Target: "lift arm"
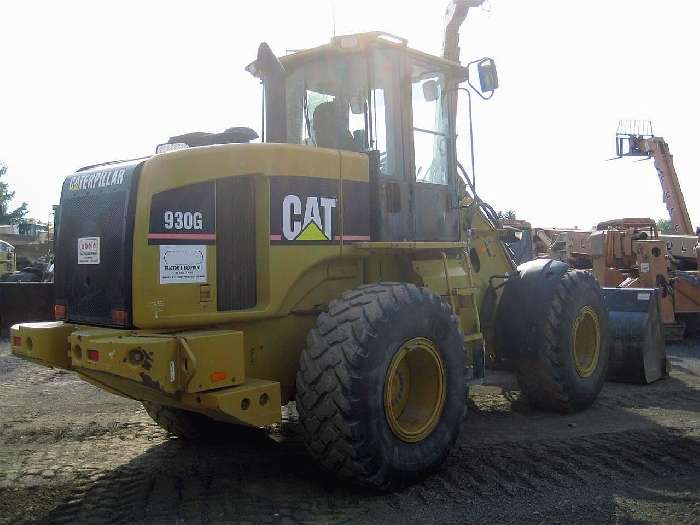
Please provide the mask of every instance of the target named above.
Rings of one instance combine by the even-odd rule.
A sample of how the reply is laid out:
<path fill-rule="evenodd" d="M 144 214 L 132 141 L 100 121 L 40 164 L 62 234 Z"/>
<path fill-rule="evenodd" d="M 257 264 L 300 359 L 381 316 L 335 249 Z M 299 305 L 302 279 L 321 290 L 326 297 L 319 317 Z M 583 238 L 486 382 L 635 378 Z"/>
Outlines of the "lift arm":
<path fill-rule="evenodd" d="M 445 18 L 445 33 L 443 47 L 443 57 L 456 62 L 460 62 L 459 33 L 460 28 L 467 16 L 470 7 L 477 7 L 483 4 L 485 0 L 452 0 L 447 8 Z"/>

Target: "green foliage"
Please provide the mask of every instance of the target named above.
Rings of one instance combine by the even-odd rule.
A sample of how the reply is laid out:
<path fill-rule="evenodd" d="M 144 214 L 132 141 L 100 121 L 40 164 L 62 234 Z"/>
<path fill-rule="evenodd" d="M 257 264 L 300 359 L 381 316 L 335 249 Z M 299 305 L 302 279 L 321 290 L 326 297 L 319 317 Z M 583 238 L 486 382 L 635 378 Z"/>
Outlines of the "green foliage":
<path fill-rule="evenodd" d="M 0 162 L 0 225 L 21 223 L 27 213 L 27 203 L 23 202 L 19 207 L 11 211 L 9 209 L 9 203 L 13 200 L 15 193 L 14 191 L 10 191 L 7 183 L 1 180 L 3 176 L 7 173 L 7 166 L 3 163 Z"/>
<path fill-rule="evenodd" d="M 505 211 L 498 211 L 497 214 L 499 220 L 516 220 L 516 213 L 513 209 L 509 209 Z"/>
<path fill-rule="evenodd" d="M 674 230 L 672 220 L 668 219 L 661 218 L 656 220 L 657 230 L 658 228 L 659 233 L 666 234 L 673 234 Z"/>

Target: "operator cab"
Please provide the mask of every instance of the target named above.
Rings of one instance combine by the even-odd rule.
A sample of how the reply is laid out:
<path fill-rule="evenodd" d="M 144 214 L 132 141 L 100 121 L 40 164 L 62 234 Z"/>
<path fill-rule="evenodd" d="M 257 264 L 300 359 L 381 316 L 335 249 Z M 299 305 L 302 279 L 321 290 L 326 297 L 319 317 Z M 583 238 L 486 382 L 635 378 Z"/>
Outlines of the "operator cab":
<path fill-rule="evenodd" d="M 335 37 L 330 44 L 288 55 L 278 61 L 266 45 L 262 44 L 256 61 L 246 69 L 262 79 L 265 87 L 265 123 L 264 140 L 350 151 L 370 155 L 371 204 L 371 240 L 382 241 L 407 240 L 426 241 L 457 240 L 459 236 L 459 196 L 464 183 L 457 177 L 454 118 L 458 84 L 466 79 L 467 70 L 458 63 L 408 48 L 406 40 L 377 32 Z"/>

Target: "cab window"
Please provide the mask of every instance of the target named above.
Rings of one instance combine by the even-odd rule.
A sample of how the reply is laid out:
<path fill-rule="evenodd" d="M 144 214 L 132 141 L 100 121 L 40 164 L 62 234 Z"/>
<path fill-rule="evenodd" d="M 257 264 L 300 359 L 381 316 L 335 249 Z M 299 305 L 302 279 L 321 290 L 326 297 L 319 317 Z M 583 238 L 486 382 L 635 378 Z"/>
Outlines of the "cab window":
<path fill-rule="evenodd" d="M 398 68 L 400 60 L 396 50 L 377 47 L 371 53 L 371 87 L 370 108 L 371 130 L 370 149 L 378 151 L 379 155 L 379 174 L 387 177 L 402 178 L 401 167 L 401 128 L 400 79 Z"/>
<path fill-rule="evenodd" d="M 368 102 L 368 94 L 366 62 L 359 57 L 340 58 L 336 56 L 306 63 L 300 66 L 289 75 L 286 85 L 287 109 L 287 143 L 298 144 L 360 152 L 367 150 Z"/>
<path fill-rule="evenodd" d="M 413 120 L 413 135 L 415 166 L 414 179 L 418 182 L 444 185 L 448 184 L 447 170 L 448 164 L 449 125 L 445 93 L 445 76 L 441 73 L 424 72 L 415 67 L 411 85 Z"/>

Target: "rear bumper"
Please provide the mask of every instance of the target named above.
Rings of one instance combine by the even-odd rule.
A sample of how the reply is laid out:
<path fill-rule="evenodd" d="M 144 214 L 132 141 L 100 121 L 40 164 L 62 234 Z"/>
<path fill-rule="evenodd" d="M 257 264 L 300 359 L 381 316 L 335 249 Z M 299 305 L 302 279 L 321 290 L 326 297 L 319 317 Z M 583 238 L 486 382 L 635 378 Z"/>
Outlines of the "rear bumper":
<path fill-rule="evenodd" d="M 11 330 L 12 354 L 45 366 L 74 370 L 85 380 L 108 391 L 134 399 L 158 403 L 203 413 L 215 419 L 254 426 L 263 426 L 279 422 L 281 417 L 280 386 L 278 382 L 245 377 L 245 352 L 243 332 L 219 329 L 169 333 L 99 328 L 60 322 L 14 324 Z"/>

